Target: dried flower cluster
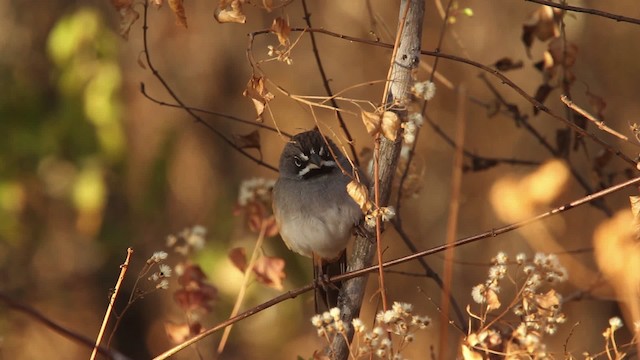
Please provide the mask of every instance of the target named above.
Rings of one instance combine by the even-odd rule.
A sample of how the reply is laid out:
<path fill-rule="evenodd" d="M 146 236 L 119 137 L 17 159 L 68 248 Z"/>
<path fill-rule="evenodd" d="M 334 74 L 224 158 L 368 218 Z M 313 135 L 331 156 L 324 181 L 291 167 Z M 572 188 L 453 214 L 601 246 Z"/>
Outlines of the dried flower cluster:
<path fill-rule="evenodd" d="M 557 256 L 538 253 L 531 260 L 524 254 L 517 254 L 515 264 L 524 276 L 523 281 L 518 281 L 516 285 L 520 285 L 516 300 L 510 310 L 521 320 L 517 325 L 511 324 L 507 327 L 496 326 L 497 321 L 493 321 L 485 327 L 487 313 L 500 308 L 501 304 L 498 297 L 501 287 L 501 281 L 508 276 L 509 258 L 505 253 L 501 252 L 492 259 L 492 264 L 485 282 L 476 286 L 472 290 L 472 298 L 476 302 L 485 306 L 481 315 L 472 315 L 480 321 L 480 330 L 470 333 L 465 340 L 462 346 L 463 355 L 464 359 L 471 359 L 482 358 L 482 354 L 496 353 L 508 356 L 515 354 L 522 354 L 529 358 L 542 359 L 548 356 L 545 343 L 543 341 L 543 336 L 556 334 L 558 325 L 566 322 L 566 318 L 561 311 L 561 296 L 553 289 L 544 292 L 540 289 L 546 284 L 552 285 L 567 279 L 567 273 L 558 260 Z M 505 312 L 496 320 L 504 321 Z"/>
<path fill-rule="evenodd" d="M 374 358 L 399 360 L 405 358 L 400 354 L 414 339 L 416 331 L 424 329 L 432 322 L 429 317 L 412 315 L 412 305 L 407 303 L 394 302 L 391 310 L 381 311 L 377 314 L 374 328 L 369 332 L 361 319 L 356 318 L 351 321 L 354 332 L 354 339 L 350 346 L 350 358 L 355 359 L 376 357 Z M 329 311 L 312 317 L 311 322 L 316 327 L 318 335 L 325 338 L 329 344 L 335 336 L 347 336 L 346 325 L 341 318 L 340 309 L 333 308 Z"/>

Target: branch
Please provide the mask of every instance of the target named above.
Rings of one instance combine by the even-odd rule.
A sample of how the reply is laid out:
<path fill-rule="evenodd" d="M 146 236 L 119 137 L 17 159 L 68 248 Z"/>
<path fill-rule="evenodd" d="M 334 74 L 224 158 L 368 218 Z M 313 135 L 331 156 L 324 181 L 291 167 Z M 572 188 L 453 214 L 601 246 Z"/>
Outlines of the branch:
<path fill-rule="evenodd" d="M 148 10 L 149 4 L 148 0 L 145 0 L 143 5 L 144 9 L 143 22 L 143 47 L 147 64 L 152 73 L 158 80 L 169 94 L 179 105 L 183 109 L 193 118 L 195 122 L 201 124 L 211 131 L 238 152 L 257 164 L 277 172 L 277 168 L 253 156 L 243 149 L 239 147 L 232 141 L 214 127 L 201 119 L 191 108 L 187 107 L 183 101 L 176 94 L 152 63 L 148 45 Z"/>
<path fill-rule="evenodd" d="M 63 336 L 91 349 L 94 349 L 94 341 L 68 329 L 57 323 L 51 320 L 41 313 L 33 308 L 24 304 L 23 305 L 23 300 L 19 301 L 14 300 L 4 293 L 0 291 L 0 301 L 4 302 L 9 308 L 25 314 L 30 317 Z M 129 358 L 122 354 L 116 351 L 107 349 L 101 346 L 96 348 L 98 352 L 112 359 L 121 360 L 128 360 Z"/>
<path fill-rule="evenodd" d="M 612 19 L 618 22 L 626 22 L 635 24 L 640 26 L 640 19 L 632 18 L 614 14 L 599 10 L 568 5 L 560 3 L 555 3 L 550 1 L 544 0 L 525 0 L 525 2 L 531 2 L 570 11 L 585 13 L 598 16 L 607 18 Z"/>
<path fill-rule="evenodd" d="M 391 75 L 389 79 L 389 96 L 384 98 L 383 104 L 403 103 L 407 96 L 411 79 L 411 71 L 419 64 L 420 58 L 419 53 L 421 46 L 422 25 L 424 20 L 424 10 L 425 2 L 421 0 L 402 0 L 400 7 L 400 23 L 404 25 L 398 28 L 403 31 L 399 36 L 399 45 L 390 71 Z M 378 166 L 375 167 L 377 173 L 374 178 L 376 206 L 384 206 L 388 203 L 391 193 L 391 184 L 397 167 L 397 163 L 401 148 L 400 135 L 394 143 L 384 137 L 375 143 L 377 147 L 379 143 L 379 152 L 373 156 Z M 342 319 L 346 323 L 350 324 L 353 319 L 359 316 L 366 285 L 367 277 L 359 277 L 343 283 L 340 293 L 340 304 Z M 375 250 L 373 234 L 369 233 L 366 238 L 357 238 L 351 258 L 348 265 L 348 270 L 362 269 L 372 263 Z M 346 359 L 349 355 L 349 345 L 346 340 L 341 337 L 336 337 L 332 345 L 332 356 L 336 359 Z M 348 327 L 348 334 L 349 342 L 353 335 L 353 327 Z M 401 120 L 406 116 L 406 111 L 399 111 Z M 379 236 L 380 227 L 378 223 L 377 230 Z"/>
<path fill-rule="evenodd" d="M 334 108 L 338 108 L 337 102 L 335 99 L 322 63 L 318 49 L 314 33 L 309 34 L 312 45 L 312 48 L 325 90 L 327 94 L 330 98 L 331 104 Z M 338 121 L 348 141 L 356 167 L 360 166 L 358 155 L 354 145 L 353 138 L 348 129 L 340 111 L 335 111 Z M 311 15 L 307 7 L 306 0 L 302 0 L 302 4 L 304 11 L 304 19 L 308 27 L 312 29 L 311 20 Z"/>
<path fill-rule="evenodd" d="M 640 183 L 640 176 L 627 181 L 581 198 L 533 217 L 468 237 L 458 240 L 454 243 L 441 245 L 422 251 L 416 252 L 406 256 L 382 263 L 382 267 L 387 268 L 441 252 L 449 248 L 465 245 L 487 238 L 493 238 L 499 235 L 510 232 L 530 224 L 570 210 L 608 195 L 621 190 L 626 187 Z M 296 289 L 285 293 L 235 316 L 172 348 L 157 356 L 153 360 L 163 360 L 198 341 L 228 326 L 258 313 L 286 300 L 295 298 L 306 292 L 313 290 L 318 285 L 314 282 Z M 363 275 L 378 271 L 380 264 L 371 266 L 364 266 L 358 269 L 327 279 L 329 283 L 345 282 L 357 278 L 367 278 Z M 0 300 L 5 300 L 3 295 L 0 291 Z M 92 347 L 92 340 L 87 340 Z M 371 259 L 374 253 L 371 252 Z"/>

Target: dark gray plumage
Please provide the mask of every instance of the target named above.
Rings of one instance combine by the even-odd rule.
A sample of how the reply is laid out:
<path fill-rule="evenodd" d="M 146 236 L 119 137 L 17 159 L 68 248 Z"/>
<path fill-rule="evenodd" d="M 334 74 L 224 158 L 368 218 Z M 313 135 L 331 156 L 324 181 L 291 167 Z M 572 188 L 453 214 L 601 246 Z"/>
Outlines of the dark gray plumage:
<path fill-rule="evenodd" d="M 346 186 L 352 179 L 352 167 L 340 150 L 331 140 L 323 138 L 319 131 L 312 130 L 295 135 L 285 147 L 280 158 L 280 175 L 274 187 L 273 209 L 280 233 L 286 245 L 294 252 L 314 259 L 316 272 L 321 271 L 321 275 L 336 275 L 344 270 L 344 252 L 351 237 L 353 228 L 361 221 L 363 214 L 359 207 L 346 191 Z M 338 262 L 341 269 L 326 269 L 326 265 Z M 337 298 L 323 301 L 328 308 L 338 305 L 327 302 L 336 302 Z M 345 170 L 346 174 L 342 173 L 340 167 Z"/>

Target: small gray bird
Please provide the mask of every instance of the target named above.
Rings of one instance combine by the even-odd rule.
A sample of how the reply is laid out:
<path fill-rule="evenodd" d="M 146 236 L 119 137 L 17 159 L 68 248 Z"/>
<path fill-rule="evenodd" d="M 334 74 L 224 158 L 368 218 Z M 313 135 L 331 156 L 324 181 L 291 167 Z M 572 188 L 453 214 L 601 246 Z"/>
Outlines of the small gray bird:
<path fill-rule="evenodd" d="M 317 129 L 296 134 L 285 146 L 280 159 L 279 168 L 279 177 L 274 186 L 273 206 L 276 222 L 282 238 L 289 249 L 299 254 L 312 258 L 314 263 L 314 277 L 318 278 L 334 276 L 343 273 L 346 269 L 346 248 L 354 228 L 363 218 L 362 210 L 346 191 L 346 186 L 352 179 L 353 169 L 346 157 L 330 139 L 324 138 Z M 316 312 L 320 312 L 320 303 L 328 309 L 337 306 L 338 287 L 329 285 L 316 291 Z"/>

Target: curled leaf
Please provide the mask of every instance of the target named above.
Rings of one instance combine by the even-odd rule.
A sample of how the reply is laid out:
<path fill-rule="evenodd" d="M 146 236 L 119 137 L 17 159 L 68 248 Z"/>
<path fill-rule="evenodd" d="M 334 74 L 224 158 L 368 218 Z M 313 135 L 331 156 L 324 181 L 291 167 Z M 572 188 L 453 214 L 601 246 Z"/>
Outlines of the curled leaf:
<path fill-rule="evenodd" d="M 187 20 L 184 7 L 183 4 L 184 0 L 168 0 L 168 3 L 171 9 L 174 13 L 176 16 L 176 23 L 183 26 L 187 29 Z"/>
<path fill-rule="evenodd" d="M 133 9 L 133 0 L 111 0 L 112 4 L 118 12 L 120 16 L 120 35 L 127 41 L 129 33 L 131 27 L 137 20 L 140 16 L 138 12 Z"/>
<path fill-rule="evenodd" d="M 220 0 L 220 1 L 214 12 L 214 19 L 220 23 L 240 23 L 244 24 L 246 21 L 246 17 L 242 10 L 242 4 L 245 0 Z"/>
<path fill-rule="evenodd" d="M 242 149 L 248 148 L 252 148 L 260 150 L 261 149 L 260 134 L 257 130 L 255 130 L 245 135 L 234 135 L 235 142 L 238 147 Z"/>
<path fill-rule="evenodd" d="M 391 141 L 395 141 L 396 139 L 398 130 L 400 126 L 400 119 L 396 113 L 391 111 L 385 111 L 382 116 L 381 131 L 384 136 Z"/>
<path fill-rule="evenodd" d="M 278 38 L 279 42 L 282 46 L 288 46 L 290 43 L 289 36 L 290 32 L 290 28 L 289 24 L 287 20 L 281 17 L 278 17 L 274 19 L 270 30 L 276 34 Z"/>
<path fill-rule="evenodd" d="M 233 265 L 243 273 L 246 269 L 247 265 L 246 252 L 245 248 L 241 247 L 237 247 L 235 248 L 234 248 L 229 251 L 228 256 Z"/>
<path fill-rule="evenodd" d="M 368 191 L 367 187 L 363 184 L 354 180 L 352 180 L 347 186 L 346 188 L 349 195 L 359 206 L 364 213 L 368 212 L 372 206 L 368 198 Z"/>
<path fill-rule="evenodd" d="M 283 259 L 275 257 L 263 256 L 257 259 L 253 267 L 253 271 L 258 281 L 265 285 L 279 290 L 283 290 L 283 281 L 286 277 L 284 270 L 285 262 Z"/>
<path fill-rule="evenodd" d="M 372 112 L 362 111 L 361 116 L 362 120 L 369 135 L 375 136 L 380 131 L 381 119 L 380 115 L 376 113 Z"/>
<path fill-rule="evenodd" d="M 267 103 L 273 99 L 274 95 L 268 91 L 264 83 L 264 78 L 260 77 L 252 76 L 252 77 L 247 84 L 246 88 L 243 93 L 243 96 L 248 97 L 252 100 L 257 114 L 257 120 L 261 122 L 263 121 L 263 114 Z"/>

